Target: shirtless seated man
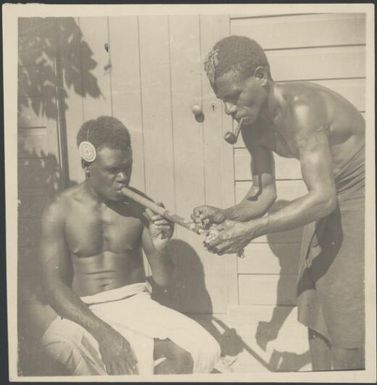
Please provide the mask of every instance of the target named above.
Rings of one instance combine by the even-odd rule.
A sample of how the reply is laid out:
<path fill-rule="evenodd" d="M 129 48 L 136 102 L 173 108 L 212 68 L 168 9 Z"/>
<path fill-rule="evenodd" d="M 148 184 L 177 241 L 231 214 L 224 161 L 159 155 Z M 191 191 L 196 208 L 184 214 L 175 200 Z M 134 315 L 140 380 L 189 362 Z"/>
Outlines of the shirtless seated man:
<path fill-rule="evenodd" d="M 42 222 L 41 255 L 44 286 L 48 300 L 59 316 L 51 324 L 42 338 L 42 343 L 49 355 L 65 367 L 71 375 L 103 375 L 169 373 L 210 373 L 220 355 L 220 349 L 215 339 L 193 320 L 152 300 L 144 271 L 142 249 L 145 253 L 150 265 L 154 282 L 164 288 L 171 280 L 174 268 L 166 248 L 173 231 L 172 225 L 164 219 L 123 196 L 120 189 L 129 184 L 132 167 L 132 152 L 129 132 L 121 122 L 111 117 L 101 117 L 83 124 L 77 136 L 77 142 L 86 176 L 84 182 L 61 193 L 45 210 Z M 161 364 L 155 366 L 157 358 Z"/>

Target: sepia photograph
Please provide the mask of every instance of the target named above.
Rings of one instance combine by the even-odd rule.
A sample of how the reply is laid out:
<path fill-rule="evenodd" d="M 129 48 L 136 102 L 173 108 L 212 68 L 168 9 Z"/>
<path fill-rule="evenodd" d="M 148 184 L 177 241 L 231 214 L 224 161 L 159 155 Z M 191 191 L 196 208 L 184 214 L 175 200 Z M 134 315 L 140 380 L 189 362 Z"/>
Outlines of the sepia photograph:
<path fill-rule="evenodd" d="M 9 381 L 127 382 L 132 381 L 165 382 L 198 381 L 265 382 L 376 382 L 375 186 L 374 7 L 370 4 L 76 5 L 8 4 L 3 6 L 4 90 L 4 114 L 7 294 Z"/>

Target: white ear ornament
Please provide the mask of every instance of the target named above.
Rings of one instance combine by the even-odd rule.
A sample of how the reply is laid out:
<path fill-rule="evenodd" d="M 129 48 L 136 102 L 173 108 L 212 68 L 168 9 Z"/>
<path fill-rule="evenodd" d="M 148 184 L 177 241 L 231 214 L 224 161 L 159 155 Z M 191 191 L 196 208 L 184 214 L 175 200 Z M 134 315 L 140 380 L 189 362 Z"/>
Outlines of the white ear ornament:
<path fill-rule="evenodd" d="M 93 162 L 96 158 L 96 150 L 93 144 L 88 141 L 84 141 L 82 142 L 81 142 L 78 148 L 79 154 L 82 159 L 88 162 Z"/>

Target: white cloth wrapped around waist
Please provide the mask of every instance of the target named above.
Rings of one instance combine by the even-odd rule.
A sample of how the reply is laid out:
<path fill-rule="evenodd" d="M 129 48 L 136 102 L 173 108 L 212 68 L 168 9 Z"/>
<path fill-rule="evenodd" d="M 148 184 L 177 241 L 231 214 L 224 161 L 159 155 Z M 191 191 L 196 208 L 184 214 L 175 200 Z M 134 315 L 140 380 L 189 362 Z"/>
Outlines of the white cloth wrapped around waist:
<path fill-rule="evenodd" d="M 144 293 L 145 292 L 150 294 L 152 290 L 149 282 L 140 282 L 136 283 L 109 290 L 97 293 L 93 295 L 85 296 L 79 298 L 84 302 L 89 305 L 104 303 L 112 301 L 118 301 L 127 298 L 136 294 Z"/>
<path fill-rule="evenodd" d="M 151 288 L 148 282 L 142 282 L 99 293 L 89 296 L 81 297 L 81 300 L 87 304 L 92 312 L 116 330 L 129 341 L 137 357 L 139 373 L 144 374 L 153 374 L 153 357 L 154 339 L 168 339 L 190 353 L 194 362 L 193 369 L 194 373 L 210 373 L 220 358 L 220 348 L 216 340 L 200 325 L 188 317 L 176 311 L 161 305 L 155 301 L 151 299 Z M 45 334 L 43 343 L 50 346 L 50 353 L 56 356 L 56 345 L 50 343 L 54 336 L 54 329 L 61 337 L 64 332 L 64 326 L 55 323 L 67 322 L 71 324 L 66 330 L 72 329 L 72 323 L 76 328 L 80 328 L 83 335 L 90 334 L 86 330 L 70 321 L 58 318 Z M 92 342 L 98 352 L 98 343 L 89 335 Z M 81 346 L 76 334 L 75 341 L 76 347 Z M 84 352 L 87 357 L 88 348 Z"/>

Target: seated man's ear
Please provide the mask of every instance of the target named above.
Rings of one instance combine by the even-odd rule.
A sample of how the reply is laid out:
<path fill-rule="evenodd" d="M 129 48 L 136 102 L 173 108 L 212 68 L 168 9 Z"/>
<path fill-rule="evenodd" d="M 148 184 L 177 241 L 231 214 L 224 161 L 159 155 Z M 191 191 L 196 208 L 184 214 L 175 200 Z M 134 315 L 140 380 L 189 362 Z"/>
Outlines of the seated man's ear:
<path fill-rule="evenodd" d="M 86 175 L 89 176 L 90 172 L 89 169 L 90 163 L 86 161 L 83 159 L 81 159 L 81 161 L 82 167 Z"/>
<path fill-rule="evenodd" d="M 254 76 L 261 84 L 263 87 L 267 82 L 268 78 L 268 74 L 266 68 L 262 66 L 258 66 L 255 70 L 254 72 Z"/>

